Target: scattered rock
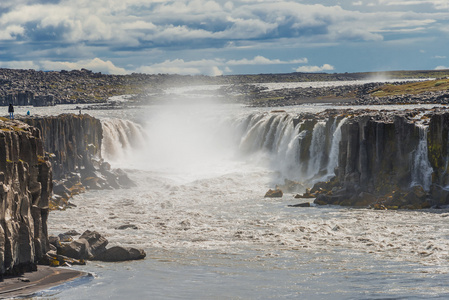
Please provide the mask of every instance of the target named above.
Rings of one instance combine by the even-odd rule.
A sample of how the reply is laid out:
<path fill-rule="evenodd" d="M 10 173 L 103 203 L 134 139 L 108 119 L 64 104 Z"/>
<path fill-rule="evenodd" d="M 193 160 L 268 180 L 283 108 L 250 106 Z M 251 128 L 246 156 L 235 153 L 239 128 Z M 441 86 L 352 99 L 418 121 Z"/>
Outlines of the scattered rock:
<path fill-rule="evenodd" d="M 118 230 L 133 229 L 137 230 L 139 228 L 135 225 L 131 224 L 125 224 L 127 225 L 122 225 L 116 228 Z"/>
<path fill-rule="evenodd" d="M 308 202 L 304 202 L 306 203 L 301 203 L 292 205 L 288 205 L 288 207 L 311 207 L 310 203 Z"/>
<path fill-rule="evenodd" d="M 134 248 L 126 248 L 119 246 L 115 246 L 110 248 L 105 250 L 105 251 L 94 257 L 94 260 L 104 261 L 111 262 L 118 262 L 132 260 L 138 260 L 143 259 L 146 257 L 146 253 L 142 250 L 141 250 Z"/>
<path fill-rule="evenodd" d="M 278 189 L 272 190 L 273 189 L 269 189 L 265 195 L 264 197 L 267 198 L 280 198 L 284 195 L 283 194 L 282 190 Z"/>
<path fill-rule="evenodd" d="M 116 246 L 106 249 L 108 242 L 99 232 L 86 230 L 78 239 L 69 243 L 62 243 L 57 249 L 57 253 L 51 252 L 46 253 L 48 258 L 49 256 L 50 264 L 59 265 L 66 263 L 72 264 L 75 263 L 84 263 L 84 260 L 117 261 L 121 261 L 143 259 L 146 255 L 144 250 L 133 248 L 129 248 L 118 246 Z M 129 224 L 123 226 L 134 226 L 136 225 Z M 74 259 L 76 261 L 70 261 L 70 259 Z M 134 227 L 126 227 L 130 229 Z"/>

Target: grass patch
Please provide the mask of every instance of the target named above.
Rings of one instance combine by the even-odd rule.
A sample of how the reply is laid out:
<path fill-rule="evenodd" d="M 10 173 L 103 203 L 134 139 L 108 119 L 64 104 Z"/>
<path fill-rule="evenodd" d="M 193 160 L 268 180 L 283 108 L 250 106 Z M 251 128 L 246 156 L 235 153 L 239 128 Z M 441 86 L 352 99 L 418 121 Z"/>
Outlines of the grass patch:
<path fill-rule="evenodd" d="M 418 82 L 408 83 L 400 85 L 394 85 L 388 84 L 381 87 L 373 90 L 369 92 L 372 96 L 381 97 L 403 95 L 407 94 L 412 95 L 416 95 L 421 94 L 426 92 L 447 91 L 449 88 L 449 79 L 439 79 L 437 80 L 433 80 Z"/>

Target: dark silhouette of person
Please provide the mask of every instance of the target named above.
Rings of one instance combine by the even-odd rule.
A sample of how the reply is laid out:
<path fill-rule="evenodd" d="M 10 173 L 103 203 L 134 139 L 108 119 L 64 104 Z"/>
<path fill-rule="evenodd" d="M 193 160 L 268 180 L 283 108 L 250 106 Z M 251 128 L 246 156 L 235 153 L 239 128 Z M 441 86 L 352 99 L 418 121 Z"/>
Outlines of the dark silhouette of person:
<path fill-rule="evenodd" d="M 9 116 L 11 120 L 14 119 L 14 108 L 12 104 L 10 102 L 8 110 L 9 114 Z"/>

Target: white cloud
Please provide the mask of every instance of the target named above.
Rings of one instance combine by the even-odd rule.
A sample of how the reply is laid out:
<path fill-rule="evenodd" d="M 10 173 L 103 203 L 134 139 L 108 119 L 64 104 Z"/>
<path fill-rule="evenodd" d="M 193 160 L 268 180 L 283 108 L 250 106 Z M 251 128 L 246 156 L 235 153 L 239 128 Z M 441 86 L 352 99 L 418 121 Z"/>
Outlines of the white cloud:
<path fill-rule="evenodd" d="M 79 69 L 83 68 L 91 70 L 95 72 L 100 72 L 108 74 L 124 74 L 129 73 L 124 69 L 116 66 L 110 61 L 104 61 L 98 58 L 95 58 L 91 60 L 82 60 L 75 62 L 46 61 L 40 62 L 42 69 L 46 70 Z"/>
<path fill-rule="evenodd" d="M 434 56 L 433 58 L 438 59 L 445 59 L 448 57 L 444 56 L 436 55 L 438 56 Z"/>
<path fill-rule="evenodd" d="M 445 66 L 440 65 L 442 66 L 438 66 L 434 69 L 437 70 L 444 70 L 449 69 L 449 67 Z"/>
<path fill-rule="evenodd" d="M 35 69 L 39 70 L 40 68 L 40 66 L 32 61 L 0 61 L 0 66 L 4 68 L 17 69 Z"/>
<path fill-rule="evenodd" d="M 136 69 L 136 72 L 155 74 L 161 73 L 164 74 L 177 74 L 188 75 L 186 74 L 195 75 L 199 74 L 216 75 L 222 75 L 221 71 L 217 68 L 224 63 L 220 60 L 209 60 L 189 61 L 185 61 L 182 59 L 176 59 L 174 60 L 167 60 L 161 63 L 158 63 L 147 66 L 143 66 Z"/>
<path fill-rule="evenodd" d="M 213 66 L 211 69 L 211 74 L 209 75 L 214 76 L 219 76 L 223 75 L 223 71 L 218 68 L 217 66 Z"/>
<path fill-rule="evenodd" d="M 309 59 L 304 58 L 287 61 L 283 61 L 278 59 L 269 59 L 262 56 L 256 56 L 252 59 L 226 60 L 217 58 L 215 59 L 207 59 L 186 61 L 182 59 L 167 60 L 163 62 L 137 68 L 134 72 L 149 73 L 189 74 L 193 75 L 198 74 L 204 74 L 214 76 L 222 75 L 226 73 L 231 73 L 232 71 L 228 66 L 245 65 L 262 65 L 307 63 Z"/>
<path fill-rule="evenodd" d="M 380 2 L 390 6 L 410 6 L 428 4 L 432 5 L 434 8 L 440 10 L 449 8 L 449 2 L 446 0 L 410 0 L 406 1 L 400 0 L 380 0 Z"/>
<path fill-rule="evenodd" d="M 102 72 L 108 74 L 124 74 L 129 73 L 124 69 L 116 66 L 110 61 L 104 61 L 98 58 L 90 60 L 82 60 L 74 62 L 54 61 L 45 60 L 41 61 L 18 61 L 2 62 L 1 65 L 2 67 L 19 69 L 27 69 L 46 70 L 44 71 L 53 70 L 57 71 L 64 70 L 69 70 L 78 69 L 78 70 L 83 68 L 91 70 L 95 72 Z"/>
<path fill-rule="evenodd" d="M 0 31 L 0 40 L 13 40 L 19 35 L 23 35 L 24 31 L 24 28 L 18 25 L 9 25 L 11 26 L 7 26 L 4 30 Z"/>
<path fill-rule="evenodd" d="M 320 68 L 320 66 L 302 66 L 297 68 L 296 71 L 297 72 L 311 73 L 316 72 L 329 71 L 334 70 L 334 67 L 331 65 L 327 64 L 323 64 Z"/>
<path fill-rule="evenodd" d="M 250 59 L 231 60 L 226 63 L 229 65 L 263 65 L 284 64 L 291 64 L 306 63 L 308 62 L 307 58 L 298 59 L 289 61 L 282 61 L 278 59 L 269 59 L 262 56 L 255 56 L 253 59 L 249 60 Z"/>

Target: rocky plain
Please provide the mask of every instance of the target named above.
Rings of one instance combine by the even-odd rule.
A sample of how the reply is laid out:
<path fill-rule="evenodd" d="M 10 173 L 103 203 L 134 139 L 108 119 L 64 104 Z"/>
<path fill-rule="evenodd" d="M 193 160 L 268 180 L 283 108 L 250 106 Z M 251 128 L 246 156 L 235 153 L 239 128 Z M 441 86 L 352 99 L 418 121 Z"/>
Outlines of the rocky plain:
<path fill-rule="evenodd" d="M 113 261 L 145 258 L 145 252 L 139 249 L 116 247 L 106 248 L 108 241 L 93 229 L 86 229 L 85 233 L 67 232 L 49 238 L 46 221 L 51 209 L 69 209 L 71 197 L 88 189 L 103 189 L 128 188 L 134 185 L 123 170 L 113 168 L 100 157 L 102 130 L 100 121 L 86 114 L 67 114 L 53 117 L 23 116 L 16 120 L 0 119 L 0 199 L 2 207 L 0 218 L 0 274 L 16 274 L 36 268 L 36 264 L 51 264 L 55 265 L 84 263 L 86 259 Z M 92 110 L 99 106 L 117 109 L 124 105 L 145 105 L 162 102 L 164 89 L 171 86 L 220 84 L 217 95 L 227 101 L 241 103 L 250 106 L 287 106 L 308 103 L 324 103 L 360 105 L 417 104 L 449 104 L 448 71 L 389 72 L 381 75 L 399 80 L 387 84 L 383 82 L 320 88 L 299 88 L 268 90 L 257 84 L 265 82 L 299 82 L 361 80 L 380 75 L 375 73 L 318 74 L 299 73 L 220 76 L 216 77 L 157 74 L 106 75 L 85 70 L 50 72 L 23 70 L 0 69 L 0 105 L 26 105 L 43 106 L 65 104 L 90 104 Z M 318 205 L 338 205 L 362 207 L 379 207 L 393 209 L 421 209 L 449 204 L 449 193 L 443 188 L 449 184 L 448 153 L 449 113 L 444 107 L 428 111 L 418 109 L 395 112 L 332 110 L 319 115 L 299 115 L 298 119 L 309 132 L 304 141 L 311 140 L 311 129 L 318 120 L 326 120 L 330 125 L 336 119 L 348 118 L 342 129 L 342 138 L 336 176 L 327 182 L 318 183 L 300 197 L 313 197 Z M 419 123 L 429 126 L 428 141 L 429 160 L 434 171 L 428 190 L 421 187 L 410 188 L 410 154 L 420 140 Z M 424 91 L 406 84 L 430 77 L 434 79 Z M 119 104 L 109 101 L 111 96 L 130 95 L 127 101 Z"/>

